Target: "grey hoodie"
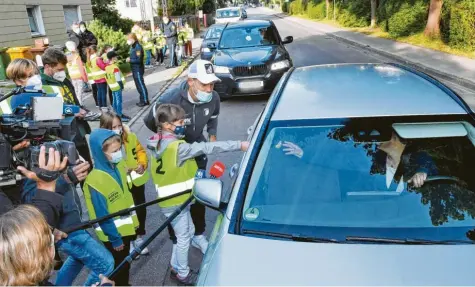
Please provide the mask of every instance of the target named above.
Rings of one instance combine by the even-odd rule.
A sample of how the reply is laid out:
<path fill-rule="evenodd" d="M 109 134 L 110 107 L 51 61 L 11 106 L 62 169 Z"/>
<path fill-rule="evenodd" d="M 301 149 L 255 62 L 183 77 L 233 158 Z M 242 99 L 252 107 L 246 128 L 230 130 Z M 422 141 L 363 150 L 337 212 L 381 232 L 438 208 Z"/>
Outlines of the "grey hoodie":
<path fill-rule="evenodd" d="M 241 150 L 241 141 L 219 141 L 215 142 L 205 142 L 183 143 L 178 146 L 178 152 L 177 165 L 182 166 L 185 161 L 191 159 L 195 158 L 202 155 L 207 155 L 224 152 L 239 151 Z M 173 142 L 178 140 L 174 134 L 166 132 L 162 133 L 163 138 L 160 142 L 160 148 L 158 151 L 156 150 L 158 139 L 150 138 L 147 143 L 147 147 L 153 154 L 157 159 L 160 158 L 163 153 L 169 144 Z"/>
<path fill-rule="evenodd" d="M 158 132 L 155 121 L 155 113 L 159 105 L 164 103 L 175 104 L 182 107 L 186 113 L 186 118 L 185 123 L 186 127 L 184 140 L 189 143 L 200 142 L 207 141 L 203 135 L 204 127 L 207 126 L 207 131 L 209 135 L 217 135 L 218 116 L 220 111 L 220 99 L 218 94 L 214 90 L 212 100 L 208 103 L 193 103 L 188 100 L 188 85 L 186 80 L 180 86 L 169 91 L 160 96 L 153 106 L 148 115 L 145 117 L 144 122 L 148 129 L 154 132 Z"/>

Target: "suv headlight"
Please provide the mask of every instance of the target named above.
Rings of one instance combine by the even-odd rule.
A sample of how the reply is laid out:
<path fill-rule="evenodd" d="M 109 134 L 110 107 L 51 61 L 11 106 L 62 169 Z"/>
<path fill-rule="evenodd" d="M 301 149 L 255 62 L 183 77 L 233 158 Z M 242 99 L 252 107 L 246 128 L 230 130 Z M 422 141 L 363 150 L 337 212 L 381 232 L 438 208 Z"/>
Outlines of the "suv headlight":
<path fill-rule="evenodd" d="M 230 73 L 229 68 L 224 66 L 214 66 L 215 73 L 226 74 Z"/>
<path fill-rule="evenodd" d="M 284 61 L 279 61 L 272 64 L 271 69 L 272 70 L 278 70 L 290 67 L 290 61 L 288 60 L 282 60 Z"/>
<path fill-rule="evenodd" d="M 203 47 L 201 51 L 207 53 L 211 52 L 210 51 L 210 49 L 206 47 L 204 49 Z"/>

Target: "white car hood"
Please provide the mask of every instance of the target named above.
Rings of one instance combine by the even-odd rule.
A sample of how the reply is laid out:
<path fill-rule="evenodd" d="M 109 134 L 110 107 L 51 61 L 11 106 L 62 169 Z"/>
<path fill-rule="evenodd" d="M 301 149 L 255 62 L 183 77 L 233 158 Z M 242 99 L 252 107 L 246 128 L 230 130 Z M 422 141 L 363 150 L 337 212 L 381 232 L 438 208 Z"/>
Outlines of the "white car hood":
<path fill-rule="evenodd" d="M 473 256 L 475 252 L 475 245 L 398 245 L 307 243 L 256 238 L 226 234 L 215 248 L 210 248 L 207 254 L 201 270 L 199 283 L 212 286 L 249 285 L 361 285 L 456 285 L 475 286 L 475 273 L 473 269 Z"/>

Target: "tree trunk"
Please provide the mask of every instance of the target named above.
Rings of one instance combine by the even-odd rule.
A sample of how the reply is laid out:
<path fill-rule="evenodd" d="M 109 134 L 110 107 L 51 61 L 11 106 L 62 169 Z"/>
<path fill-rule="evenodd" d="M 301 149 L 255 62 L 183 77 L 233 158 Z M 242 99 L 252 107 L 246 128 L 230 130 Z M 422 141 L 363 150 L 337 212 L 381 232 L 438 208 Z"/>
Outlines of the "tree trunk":
<path fill-rule="evenodd" d="M 330 0 L 326 0 L 326 18 L 329 19 L 329 15 L 330 9 L 331 5 L 330 7 Z"/>
<path fill-rule="evenodd" d="M 376 11 L 377 7 L 377 0 L 371 0 L 371 28 L 375 28 L 376 27 L 377 19 Z"/>
<path fill-rule="evenodd" d="M 430 4 L 429 13 L 427 24 L 424 33 L 427 36 L 432 36 L 430 37 L 439 36 L 440 34 L 440 20 L 441 12 L 443 4 L 443 0 L 431 0 Z"/>

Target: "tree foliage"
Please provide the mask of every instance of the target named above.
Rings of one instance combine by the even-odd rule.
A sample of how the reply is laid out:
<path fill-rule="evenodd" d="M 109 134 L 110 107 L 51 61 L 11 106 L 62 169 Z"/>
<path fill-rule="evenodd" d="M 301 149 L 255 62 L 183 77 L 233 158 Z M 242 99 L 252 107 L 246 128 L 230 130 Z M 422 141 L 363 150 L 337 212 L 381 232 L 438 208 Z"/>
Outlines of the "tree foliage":
<path fill-rule="evenodd" d="M 122 18 L 120 14 L 114 6 L 115 4 L 115 0 L 91 0 L 94 19 L 99 20 L 106 25 L 111 27 L 116 30 L 120 30 L 124 33 L 129 33 L 134 23 L 131 19 L 126 18 Z"/>
<path fill-rule="evenodd" d="M 126 42 L 126 38 L 124 34 L 120 31 L 118 31 L 106 25 L 99 20 L 94 20 L 89 23 L 88 28 L 95 35 L 98 40 L 98 46 L 100 50 L 106 45 L 111 45 L 122 60 L 128 58 L 129 48 Z"/>

